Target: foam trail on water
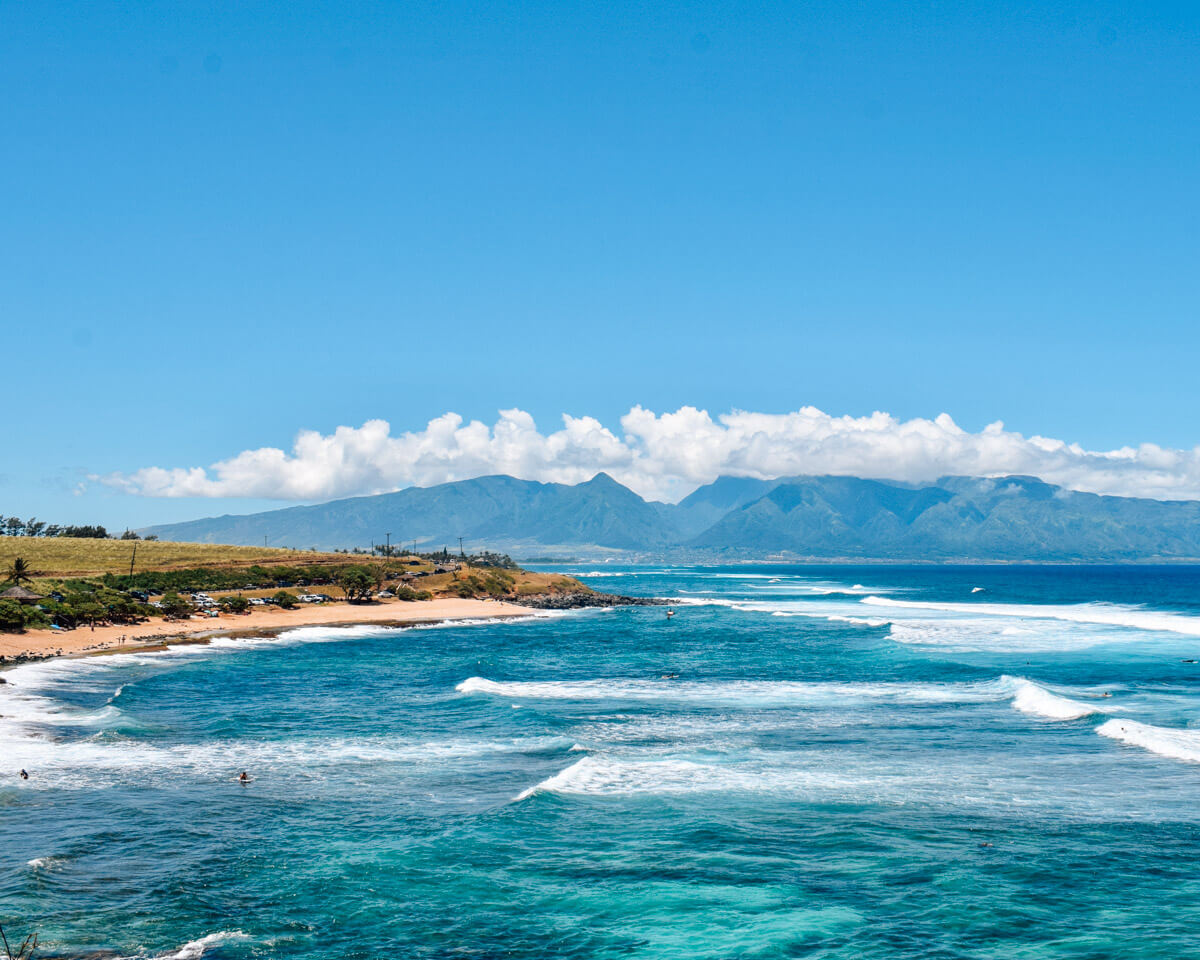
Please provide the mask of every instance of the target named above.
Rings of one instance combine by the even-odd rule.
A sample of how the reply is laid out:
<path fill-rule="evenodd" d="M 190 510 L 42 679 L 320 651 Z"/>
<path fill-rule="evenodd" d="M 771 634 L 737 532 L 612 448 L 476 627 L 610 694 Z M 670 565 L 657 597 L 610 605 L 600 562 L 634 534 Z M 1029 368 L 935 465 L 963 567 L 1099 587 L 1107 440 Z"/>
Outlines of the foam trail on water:
<path fill-rule="evenodd" d="M 1200 763 L 1200 730 L 1159 727 L 1130 720 L 1113 718 L 1097 728 L 1097 733 L 1147 750 L 1165 757 Z"/>

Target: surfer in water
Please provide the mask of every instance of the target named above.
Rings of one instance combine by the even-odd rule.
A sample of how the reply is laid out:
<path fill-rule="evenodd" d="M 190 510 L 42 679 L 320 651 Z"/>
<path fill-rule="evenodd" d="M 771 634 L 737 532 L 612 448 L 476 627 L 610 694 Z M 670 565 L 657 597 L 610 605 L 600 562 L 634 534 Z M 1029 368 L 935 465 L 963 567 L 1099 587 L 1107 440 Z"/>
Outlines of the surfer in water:
<path fill-rule="evenodd" d="M 240 774 L 238 778 L 238 782 L 244 784 L 251 782 L 251 779 L 246 771 L 243 770 Z"/>
<path fill-rule="evenodd" d="M 20 778 L 24 780 L 29 780 L 29 775 L 26 770 L 22 768 L 20 772 Z"/>
<path fill-rule="evenodd" d="M 668 608 L 666 612 L 666 616 L 668 619 L 672 618 L 675 614 L 675 612 L 672 608 Z"/>

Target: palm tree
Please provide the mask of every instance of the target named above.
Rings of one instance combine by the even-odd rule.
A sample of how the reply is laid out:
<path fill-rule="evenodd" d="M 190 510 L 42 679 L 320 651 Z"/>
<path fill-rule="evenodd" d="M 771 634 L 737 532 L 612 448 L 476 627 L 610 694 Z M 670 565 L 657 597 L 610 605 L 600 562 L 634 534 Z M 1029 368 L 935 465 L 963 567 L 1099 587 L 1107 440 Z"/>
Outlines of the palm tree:
<path fill-rule="evenodd" d="M 28 583 L 32 582 L 32 576 L 33 572 L 28 562 L 20 557 L 16 557 L 9 566 L 6 576 L 8 581 L 18 585 L 24 582 Z"/>

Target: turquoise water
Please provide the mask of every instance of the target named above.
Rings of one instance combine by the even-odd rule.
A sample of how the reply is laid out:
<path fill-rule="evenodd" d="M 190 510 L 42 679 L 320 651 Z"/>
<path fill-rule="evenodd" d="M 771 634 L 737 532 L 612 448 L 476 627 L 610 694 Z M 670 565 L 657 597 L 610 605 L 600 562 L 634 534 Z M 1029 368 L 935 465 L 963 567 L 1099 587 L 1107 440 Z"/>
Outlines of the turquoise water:
<path fill-rule="evenodd" d="M 461 958 L 889 958 L 1200 957 L 1200 665 L 1182 662 L 1200 656 L 1200 570 L 1192 568 L 603 567 L 562 566 L 600 589 L 681 599 L 672 622 L 660 607 L 584 611 L 505 622 L 413 629 L 301 629 L 275 641 L 222 641 L 209 646 L 18 667 L 0 690 L 0 915 L 9 934 L 37 930 L 48 954 L 136 957 Z M 256 779 L 247 787 L 233 781 L 243 768 Z"/>

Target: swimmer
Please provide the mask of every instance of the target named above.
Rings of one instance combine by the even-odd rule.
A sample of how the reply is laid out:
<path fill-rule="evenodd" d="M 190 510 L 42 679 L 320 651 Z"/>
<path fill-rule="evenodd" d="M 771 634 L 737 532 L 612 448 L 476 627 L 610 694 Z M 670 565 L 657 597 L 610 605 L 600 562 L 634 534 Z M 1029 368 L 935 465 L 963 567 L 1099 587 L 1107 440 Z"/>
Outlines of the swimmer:
<path fill-rule="evenodd" d="M 251 779 L 246 771 L 242 771 L 237 779 L 238 779 L 238 782 L 245 784 L 251 782 Z"/>
<path fill-rule="evenodd" d="M 21 769 L 20 774 L 20 778 L 24 780 L 29 780 L 29 775 L 25 769 Z"/>

